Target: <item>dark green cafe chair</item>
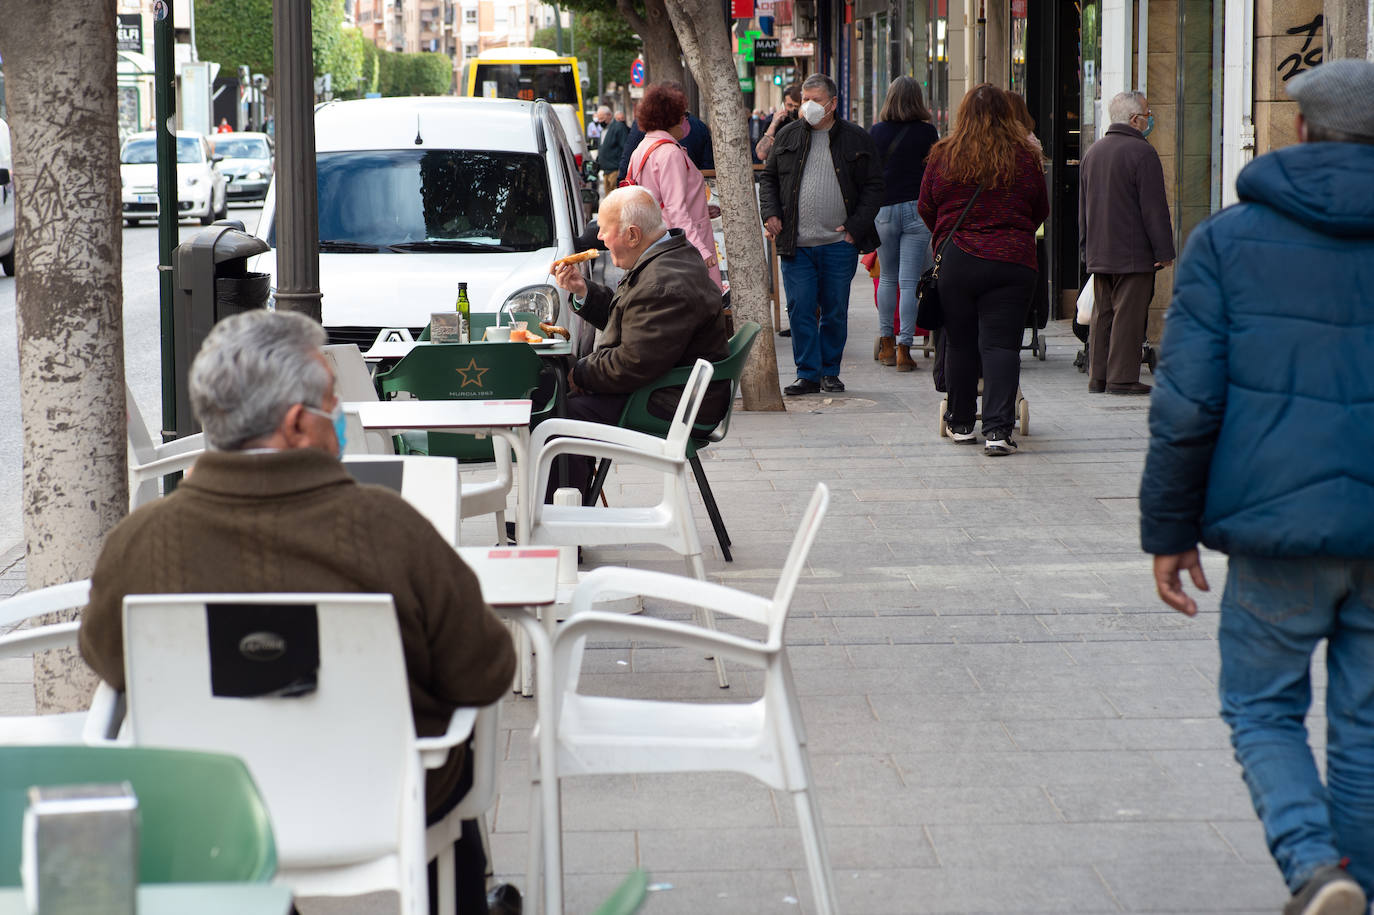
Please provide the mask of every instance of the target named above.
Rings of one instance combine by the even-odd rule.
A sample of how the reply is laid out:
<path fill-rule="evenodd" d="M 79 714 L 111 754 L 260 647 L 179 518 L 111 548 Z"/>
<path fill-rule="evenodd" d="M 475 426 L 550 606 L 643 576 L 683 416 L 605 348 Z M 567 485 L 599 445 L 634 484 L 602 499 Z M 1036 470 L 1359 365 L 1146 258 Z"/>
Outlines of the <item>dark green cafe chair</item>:
<path fill-rule="evenodd" d="M 267 809 L 245 764 L 235 756 L 191 751 L 134 747 L 46 746 L 0 746 L 0 886 L 19 887 L 24 812 L 30 787 L 129 782 L 139 804 L 139 883 L 269 883 L 277 871 L 276 849 Z"/>
<path fill-rule="evenodd" d="M 696 424 L 687 445 L 686 453 L 725 560 L 733 562 L 730 550 L 731 542 L 698 454 L 700 450 L 724 439 L 727 434 L 740 379 L 750 351 L 761 329 L 759 323 L 749 322 L 742 325 L 730 340 L 727 358 L 714 364 L 713 382 L 727 380 L 731 383 L 731 398 L 723 418 L 717 423 L 706 422 Z M 651 395 L 659 389 L 684 386 L 691 371 L 691 366 L 675 368 L 633 393 L 623 409 L 618 426 L 666 438 L 670 421 L 652 414 L 648 408 Z M 611 460 L 603 458 L 599 463 L 585 503 L 591 505 L 600 493 L 610 468 Z"/>

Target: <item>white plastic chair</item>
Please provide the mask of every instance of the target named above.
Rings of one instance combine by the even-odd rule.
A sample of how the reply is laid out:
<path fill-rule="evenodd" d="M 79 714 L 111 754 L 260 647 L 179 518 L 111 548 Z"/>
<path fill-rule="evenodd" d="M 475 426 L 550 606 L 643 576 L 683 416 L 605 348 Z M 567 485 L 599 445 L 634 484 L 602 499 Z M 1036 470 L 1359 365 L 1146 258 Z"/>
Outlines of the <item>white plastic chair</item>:
<path fill-rule="evenodd" d="M 342 464 L 361 482 L 388 484 L 399 483 L 398 494 L 430 522 L 449 544 L 456 548 L 459 544 L 459 519 L 462 499 L 455 461 L 444 457 L 345 454 Z"/>
<path fill-rule="evenodd" d="M 693 516 L 688 485 L 687 442 L 714 370 L 710 362 L 697 360 L 681 395 L 666 438 L 605 424 L 558 418 L 541 423 L 535 430 L 530 451 L 534 457 L 532 486 L 533 520 L 529 531 L 532 545 L 593 546 L 651 543 L 669 547 L 683 556 L 690 575 L 701 581 L 706 579 L 700 539 Z M 663 485 L 661 500 L 652 507 L 619 507 L 543 504 L 543 499 L 556 457 L 572 454 L 609 459 L 619 463 L 649 467 L 661 473 Z M 729 686 L 721 660 L 715 660 L 720 687 Z M 705 626 L 714 628 L 711 608 L 700 608 Z"/>
<path fill-rule="evenodd" d="M 542 769 L 557 776 L 705 771 L 740 771 L 793 796 L 817 910 L 825 915 L 836 912 L 832 875 L 807 755 L 804 725 L 788 661 L 784 637 L 788 609 L 802 569 L 828 505 L 829 490 L 821 483 L 812 497 L 771 600 L 723 586 L 645 570 L 606 566 L 589 573 L 576 591 L 571 616 L 556 632 L 553 644 L 553 682 L 540 693 L 554 704 L 556 764 Z M 643 640 L 701 650 L 764 670 L 764 697 L 748 704 L 670 702 L 583 695 L 577 692 L 583 648 L 586 640 Z M 590 610 L 599 595 L 607 591 L 636 593 L 709 608 L 767 627 L 764 641 L 704 629 L 688 623 Z M 545 809 L 530 831 L 554 830 L 544 841 L 556 841 L 562 825 L 555 792 L 553 809 Z M 540 779 L 538 734 L 532 742 L 532 779 Z M 538 862 L 531 867 L 531 882 L 537 878 Z M 532 859 L 539 849 L 531 842 Z"/>
<path fill-rule="evenodd" d="M 417 739 L 413 728 L 406 671 L 391 595 L 319 594 L 202 594 L 198 595 L 131 595 L 124 602 L 125 659 L 129 737 L 138 745 L 203 749 L 240 755 L 248 765 L 271 811 L 279 859 L 278 882 L 290 886 L 297 896 L 347 896 L 386 890 L 398 892 L 404 915 L 423 915 L 427 910 L 423 767 L 442 766 L 450 750 L 471 734 L 478 711 L 468 707 L 456 711 L 445 736 Z M 318 687 L 312 694 L 293 698 L 227 698 L 212 694 L 207 604 L 315 606 L 318 623 Z"/>
<path fill-rule="evenodd" d="M 101 699 L 114 699 L 108 692 L 104 698 L 99 695 L 89 711 L 29 716 L 0 716 L 0 745 L 73 744 L 82 742 L 84 731 L 97 719 L 107 721 L 116 714 L 114 705 Z M 0 632 L 48 613 L 84 608 L 89 601 L 90 581 L 86 579 L 24 593 L 0 602 Z M 39 651 L 68 647 L 75 648 L 78 643 L 79 620 L 46 624 L 7 632 L 0 636 L 0 658 L 23 657 Z"/>
<path fill-rule="evenodd" d="M 461 482 L 462 494 L 459 518 L 478 517 L 489 514 L 495 514 L 498 544 L 506 544 L 506 527 L 505 514 L 509 495 L 514 487 L 514 471 L 510 451 L 497 440 L 493 442 L 495 460 L 495 478 L 478 482 Z M 357 346 L 351 343 L 325 346 L 325 354 L 334 366 L 336 379 L 336 396 L 344 403 L 373 402 L 379 399 L 366 363 Z M 357 413 L 345 411 L 347 434 L 346 455 L 389 455 L 396 454 L 392 437 L 384 431 L 363 429 Z"/>
<path fill-rule="evenodd" d="M 161 496 L 159 487 L 161 478 L 166 475 L 188 470 L 205 449 L 206 445 L 203 433 L 198 433 L 164 443 L 148 429 L 132 392 L 126 383 L 126 406 L 128 422 L 128 467 L 131 511 Z"/>

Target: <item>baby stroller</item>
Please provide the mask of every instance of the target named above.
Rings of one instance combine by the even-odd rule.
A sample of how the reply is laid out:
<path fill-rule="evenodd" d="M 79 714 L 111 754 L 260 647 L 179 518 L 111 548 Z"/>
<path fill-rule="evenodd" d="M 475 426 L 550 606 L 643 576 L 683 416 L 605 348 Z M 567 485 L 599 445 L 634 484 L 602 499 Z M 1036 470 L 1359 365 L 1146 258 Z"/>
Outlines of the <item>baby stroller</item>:
<path fill-rule="evenodd" d="M 935 359 L 932 375 L 937 391 L 944 394 L 947 390 L 945 379 L 945 335 L 943 329 L 933 332 Z M 1030 406 L 1018 385 L 1015 404 L 1018 432 L 1023 436 L 1029 436 Z M 940 437 L 949 437 L 947 417 L 948 409 L 948 397 L 942 399 L 938 413 L 938 430 Z M 977 395 L 981 398 L 983 391 L 983 382 L 980 376 Z M 982 420 L 981 412 L 975 415 L 975 420 Z"/>

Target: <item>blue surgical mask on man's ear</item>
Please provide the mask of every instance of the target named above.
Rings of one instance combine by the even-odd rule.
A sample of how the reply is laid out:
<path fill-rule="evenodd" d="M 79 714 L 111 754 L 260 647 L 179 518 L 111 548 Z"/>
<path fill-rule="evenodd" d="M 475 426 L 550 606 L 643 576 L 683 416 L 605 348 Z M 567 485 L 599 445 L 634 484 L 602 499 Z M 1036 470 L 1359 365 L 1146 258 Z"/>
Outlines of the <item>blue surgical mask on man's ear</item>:
<path fill-rule="evenodd" d="M 336 437 L 339 457 L 344 455 L 347 441 L 346 430 L 346 418 L 341 404 L 337 404 L 333 411 L 325 411 L 316 407 L 304 406 L 306 411 L 331 420 Z"/>
<path fill-rule="evenodd" d="M 1148 137 L 1152 131 L 1155 125 L 1155 119 L 1153 113 L 1147 116 L 1147 122 L 1146 126 L 1142 132 L 1142 136 Z"/>

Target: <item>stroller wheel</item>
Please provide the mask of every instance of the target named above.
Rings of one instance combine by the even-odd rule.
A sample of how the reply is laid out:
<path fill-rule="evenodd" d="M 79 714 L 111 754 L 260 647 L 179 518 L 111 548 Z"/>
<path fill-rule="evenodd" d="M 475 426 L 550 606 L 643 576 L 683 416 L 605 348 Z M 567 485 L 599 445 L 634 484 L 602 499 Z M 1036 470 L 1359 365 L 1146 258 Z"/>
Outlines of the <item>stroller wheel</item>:
<path fill-rule="evenodd" d="M 1145 347 L 1144 361 L 1153 376 L 1156 369 L 1158 358 L 1155 348 L 1147 344 Z"/>
<path fill-rule="evenodd" d="M 938 416 L 938 428 L 939 436 L 943 438 L 948 436 L 948 428 L 946 420 L 946 412 L 948 408 L 948 399 L 942 399 L 939 409 Z"/>
<path fill-rule="evenodd" d="M 1023 436 L 1029 436 L 1030 409 L 1028 401 L 1022 398 L 1018 406 L 1019 433 Z"/>

